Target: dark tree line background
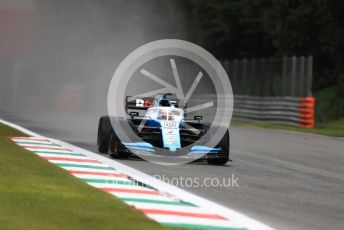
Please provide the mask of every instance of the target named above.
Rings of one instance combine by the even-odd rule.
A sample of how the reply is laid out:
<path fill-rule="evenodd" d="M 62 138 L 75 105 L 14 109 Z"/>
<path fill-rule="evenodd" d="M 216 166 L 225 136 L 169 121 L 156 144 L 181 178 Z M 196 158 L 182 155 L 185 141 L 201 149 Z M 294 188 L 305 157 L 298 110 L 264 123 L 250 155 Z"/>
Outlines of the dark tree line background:
<path fill-rule="evenodd" d="M 313 90 L 319 90 L 334 85 L 344 86 L 344 1 L 338 0 L 210 0 L 189 0 L 181 2 L 187 10 L 186 18 L 189 23 L 189 35 L 199 44 L 209 50 L 221 59 L 248 58 L 255 57 L 255 58 L 275 56 L 314 55 L 314 75 Z"/>

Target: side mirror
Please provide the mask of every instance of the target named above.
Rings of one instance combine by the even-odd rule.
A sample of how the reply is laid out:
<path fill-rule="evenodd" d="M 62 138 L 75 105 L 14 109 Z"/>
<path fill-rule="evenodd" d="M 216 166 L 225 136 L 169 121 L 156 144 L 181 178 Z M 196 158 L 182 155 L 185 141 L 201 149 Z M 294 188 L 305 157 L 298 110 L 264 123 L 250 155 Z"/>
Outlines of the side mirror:
<path fill-rule="evenodd" d="M 171 105 L 177 108 L 178 108 L 178 103 L 175 101 L 171 101 Z"/>
<path fill-rule="evenodd" d="M 201 116 L 194 116 L 194 120 L 198 120 L 199 121 L 203 119 L 203 117 Z"/>
<path fill-rule="evenodd" d="M 137 112 L 130 112 L 130 115 L 132 118 L 136 116 L 139 116 L 139 113 Z"/>

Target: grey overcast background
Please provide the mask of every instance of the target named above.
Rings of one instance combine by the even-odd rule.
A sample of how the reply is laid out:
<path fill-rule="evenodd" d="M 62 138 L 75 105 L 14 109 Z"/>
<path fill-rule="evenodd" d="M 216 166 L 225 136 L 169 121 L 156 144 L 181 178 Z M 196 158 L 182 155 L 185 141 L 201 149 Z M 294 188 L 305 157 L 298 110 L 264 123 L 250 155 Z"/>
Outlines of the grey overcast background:
<path fill-rule="evenodd" d="M 174 1 L 162 1 L 156 0 L 144 1 L 122 0 L 104 0 L 100 1 L 86 0 L 78 0 L 74 1 L 64 0 L 55 1 L 51 0 L 0 0 L 0 12 L 9 12 L 1 14 L 0 63 L 0 104 L 2 110 L 10 110 L 21 113 L 36 115 L 36 113 L 48 113 L 70 115 L 73 125 L 78 126 L 80 122 L 79 116 L 86 116 L 92 119 L 106 113 L 106 101 L 107 91 L 112 75 L 119 64 L 131 51 L 148 42 L 160 39 L 169 38 L 187 39 L 184 32 L 183 19 L 174 13 L 183 9 Z M 89 131 L 94 130 L 94 126 L 90 125 Z"/>

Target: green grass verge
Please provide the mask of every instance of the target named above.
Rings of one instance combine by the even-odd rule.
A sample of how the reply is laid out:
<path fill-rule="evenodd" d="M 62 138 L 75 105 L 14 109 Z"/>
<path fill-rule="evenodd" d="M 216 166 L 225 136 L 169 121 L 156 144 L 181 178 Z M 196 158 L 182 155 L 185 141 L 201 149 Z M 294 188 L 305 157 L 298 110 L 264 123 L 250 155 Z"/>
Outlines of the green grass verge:
<path fill-rule="evenodd" d="M 343 118 L 344 116 L 344 87 L 342 86 L 332 86 L 321 90 L 314 93 L 314 97 L 316 98 L 315 107 L 315 114 L 316 122 L 326 122 L 335 121 Z"/>
<path fill-rule="evenodd" d="M 329 136 L 340 137 L 344 137 L 344 118 L 339 120 L 331 122 L 321 123 L 317 123 L 315 128 L 311 129 L 307 128 L 303 128 L 287 125 L 273 124 L 269 123 L 251 122 L 247 122 L 233 121 L 233 125 L 246 126 L 265 128 L 268 128 L 285 130 L 301 132 L 316 134 Z"/>
<path fill-rule="evenodd" d="M 162 229 L 168 229 L 149 219 L 142 214 L 111 195 L 89 186 L 78 179 L 73 177 L 66 172 L 28 151 L 20 148 L 7 137 L 10 136 L 25 136 L 22 133 L 0 124 L 0 229 L 36 229 L 34 230 L 65 229 L 81 230 L 90 229 L 145 229 L 149 230 Z"/>

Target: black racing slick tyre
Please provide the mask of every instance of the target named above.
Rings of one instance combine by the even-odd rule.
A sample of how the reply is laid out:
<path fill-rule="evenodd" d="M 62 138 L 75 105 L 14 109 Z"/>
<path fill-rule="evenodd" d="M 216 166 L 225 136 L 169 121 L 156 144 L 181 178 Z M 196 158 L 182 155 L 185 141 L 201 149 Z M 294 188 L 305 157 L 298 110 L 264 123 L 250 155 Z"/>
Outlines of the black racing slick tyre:
<path fill-rule="evenodd" d="M 223 137 L 217 146 L 218 147 L 222 148 L 224 151 L 225 156 L 220 158 L 213 158 L 207 159 L 208 164 L 215 165 L 225 165 L 229 160 L 230 142 L 229 130 L 227 130 Z"/>
<path fill-rule="evenodd" d="M 121 148 L 121 143 L 115 132 L 112 132 L 110 138 L 109 144 L 109 148 L 108 152 L 111 158 L 122 159 L 126 159 L 129 157 L 129 153 L 123 151 L 123 148 Z"/>
<path fill-rule="evenodd" d="M 112 126 L 110 120 L 111 119 L 107 116 L 102 116 L 99 121 L 98 127 L 97 142 L 97 147 L 99 152 L 102 153 L 108 153 L 111 134 L 112 132 Z"/>

